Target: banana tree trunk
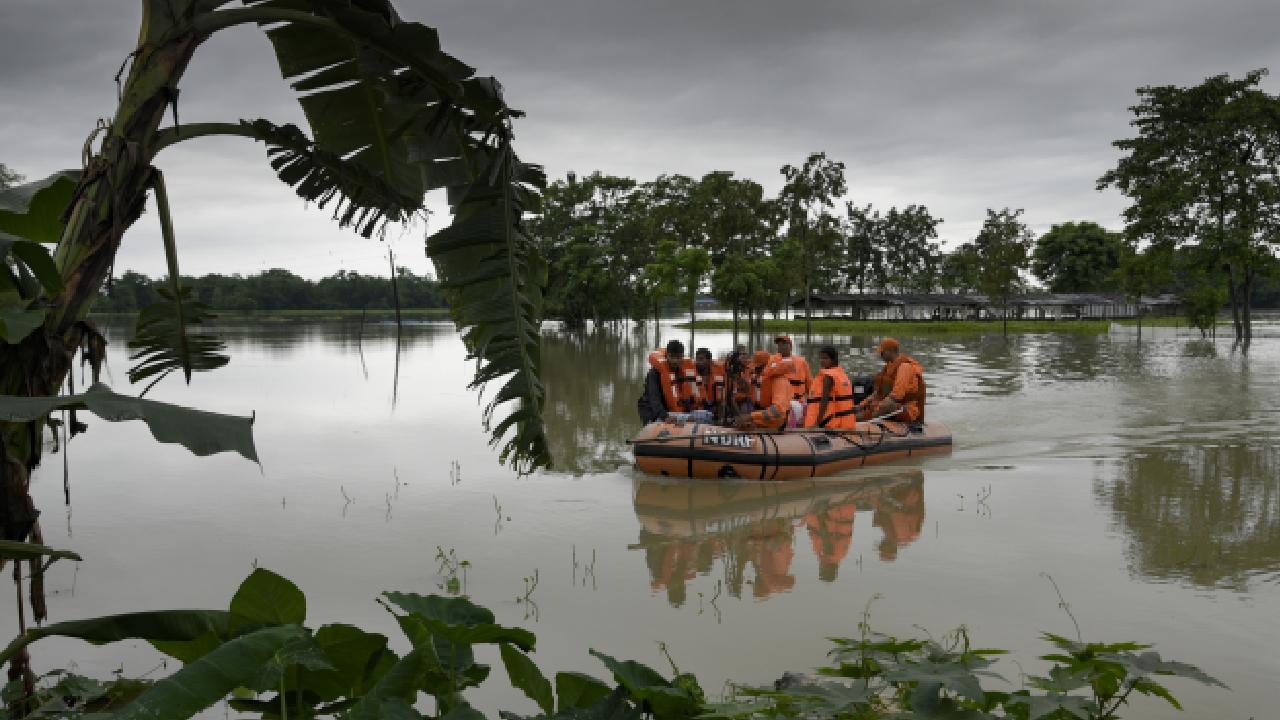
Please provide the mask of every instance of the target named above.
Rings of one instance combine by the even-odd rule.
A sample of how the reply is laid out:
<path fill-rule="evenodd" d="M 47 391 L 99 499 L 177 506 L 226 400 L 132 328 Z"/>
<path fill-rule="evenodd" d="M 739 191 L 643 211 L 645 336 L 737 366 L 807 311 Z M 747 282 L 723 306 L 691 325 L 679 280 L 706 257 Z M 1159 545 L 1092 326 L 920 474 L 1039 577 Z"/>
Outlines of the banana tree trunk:
<path fill-rule="evenodd" d="M 197 35 L 165 33 L 158 25 L 158 13 L 146 2 L 138 51 L 122 91 L 119 107 L 110 125 L 101 129 L 101 150 L 90 157 L 65 220 L 66 224 L 53 257 L 65 286 L 50 302 L 45 324 L 17 345 L 0 344 L 0 394 L 23 396 L 55 396 L 66 380 L 74 353 L 84 341 L 88 327 L 83 321 L 111 268 L 124 233 L 141 215 L 153 177 L 154 138 L 167 110 L 176 99 L 178 82 L 201 39 Z M 39 537 L 38 514 L 29 492 L 31 471 L 39 464 L 45 422 L 0 422 L 0 532 L 5 540 L 20 541 Z M 41 578 L 31 576 L 32 619 L 41 623 L 45 616 Z M 8 676 L 29 686 L 32 675 L 24 653 L 12 661 Z"/>

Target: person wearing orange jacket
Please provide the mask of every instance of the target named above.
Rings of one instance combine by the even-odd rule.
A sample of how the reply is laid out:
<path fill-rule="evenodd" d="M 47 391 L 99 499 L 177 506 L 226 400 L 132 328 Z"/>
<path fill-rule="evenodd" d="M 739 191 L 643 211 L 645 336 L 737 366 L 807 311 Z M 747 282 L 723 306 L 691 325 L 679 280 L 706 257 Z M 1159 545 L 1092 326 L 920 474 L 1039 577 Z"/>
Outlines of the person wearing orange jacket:
<path fill-rule="evenodd" d="M 670 412 L 689 412 L 694 409 L 696 390 L 696 369 L 693 362 L 684 358 L 684 346 L 679 340 L 671 340 L 664 349 L 655 350 L 649 354 L 650 369 L 646 375 L 644 393 L 637 402 L 638 413 L 642 422 L 647 423 L 666 419 Z"/>
<path fill-rule="evenodd" d="M 698 402 L 696 408 L 711 412 L 713 416 L 719 418 L 722 414 L 726 388 L 726 374 L 724 364 L 714 360 L 709 349 L 704 347 L 695 350 L 695 385 Z"/>
<path fill-rule="evenodd" d="M 852 385 L 844 370 L 839 365 L 837 352 L 834 347 L 827 346 L 820 349 L 818 356 L 820 370 L 814 377 L 810 385 L 803 426 L 807 428 L 853 428 L 856 424 L 854 398 Z"/>
<path fill-rule="evenodd" d="M 781 429 L 786 425 L 791 409 L 791 399 L 792 395 L 788 378 L 793 371 L 791 359 L 775 359 L 762 349 L 756 353 L 753 359 L 753 380 L 759 380 L 759 397 L 756 403 L 757 409 L 748 416 L 739 418 L 736 425 L 740 429 L 756 428 L 761 429 Z"/>
<path fill-rule="evenodd" d="M 772 357 L 776 360 L 790 360 L 792 364 L 788 379 L 792 395 L 792 400 L 803 402 L 812 379 L 812 375 L 809 365 L 803 357 L 793 354 L 793 344 L 790 336 L 781 335 L 774 338 L 777 351 Z"/>
<path fill-rule="evenodd" d="M 901 353 L 899 342 L 893 338 L 884 338 L 876 349 L 886 366 L 873 378 L 874 393 L 858 406 L 857 419 L 864 420 L 878 417 L 917 424 L 925 421 L 926 384 L 923 377 L 923 369 L 919 362 L 907 355 Z"/>

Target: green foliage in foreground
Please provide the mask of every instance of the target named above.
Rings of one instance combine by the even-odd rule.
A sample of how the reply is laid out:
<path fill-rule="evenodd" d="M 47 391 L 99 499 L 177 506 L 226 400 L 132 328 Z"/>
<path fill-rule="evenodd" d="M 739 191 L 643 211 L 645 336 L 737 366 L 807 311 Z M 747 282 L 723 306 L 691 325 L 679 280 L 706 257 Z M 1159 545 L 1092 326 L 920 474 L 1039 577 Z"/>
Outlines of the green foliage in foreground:
<path fill-rule="evenodd" d="M 864 616 L 859 639 L 834 639 L 833 664 L 782 689 L 735 688 L 727 702 L 709 704 L 695 676 L 677 671 L 671 680 L 642 663 L 619 660 L 592 649 L 611 675 L 609 682 L 576 672 L 559 672 L 549 679 L 530 657 L 537 639 L 527 630 L 498 625 L 492 612 L 463 598 L 388 592 L 379 599 L 406 636 L 410 649 L 402 655 L 390 649 L 388 638 L 342 623 L 306 628 L 306 597 L 294 584 L 270 571 L 257 569 L 243 582 L 226 610 L 142 612 L 60 623 L 29 630 L 0 652 L 3 663 L 44 637 L 62 636 L 98 644 L 140 639 L 185 665 L 160 681 L 118 678 L 104 682 L 56 671 L 40 678 L 34 695 L 25 698 L 21 679 L 4 687 L 0 720 L 47 718 L 189 718 L 223 700 L 242 716 L 273 718 L 420 719 L 483 720 L 464 693 L 488 680 L 492 668 L 476 661 L 475 646 L 496 645 L 508 680 L 537 706 L 535 715 L 500 712 L 502 720 L 689 720 L 698 717 L 744 720 L 783 718 L 989 718 L 1110 720 L 1135 693 L 1160 697 L 1179 708 L 1177 701 L 1155 678 L 1174 675 L 1221 687 L 1221 683 L 1188 664 L 1166 661 L 1140 644 L 1087 644 L 1045 634 L 1055 651 L 1041 658 L 1053 664 L 1045 675 L 1027 677 L 1022 690 L 989 690 L 982 683 L 1003 679 L 990 669 L 996 650 L 973 649 L 963 628 L 944 641 L 894 638 L 870 632 Z M 424 715 L 416 708 L 424 694 L 433 697 L 434 715 Z"/>

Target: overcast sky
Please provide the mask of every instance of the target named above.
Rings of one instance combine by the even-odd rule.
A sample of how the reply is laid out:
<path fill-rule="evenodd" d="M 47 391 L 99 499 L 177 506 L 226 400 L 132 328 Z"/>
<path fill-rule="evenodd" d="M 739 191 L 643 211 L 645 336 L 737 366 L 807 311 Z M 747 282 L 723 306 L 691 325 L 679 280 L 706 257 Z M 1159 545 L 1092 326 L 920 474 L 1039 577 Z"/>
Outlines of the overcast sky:
<path fill-rule="evenodd" d="M 529 112 L 517 127 L 518 149 L 526 159 L 544 164 L 553 177 L 596 170 L 646 180 L 664 172 L 696 175 L 726 169 L 778 190 L 780 167 L 819 149 L 846 163 L 851 200 L 883 207 L 920 203 L 944 220 L 940 234 L 948 247 L 973 237 L 989 207 L 1023 208 L 1034 230 L 1067 220 L 1092 220 L 1117 229 L 1123 197 L 1095 190 L 1095 181 L 1117 158 L 1109 142 L 1130 134 L 1128 109 L 1140 84 L 1192 84 L 1206 76 L 1269 67 L 1280 73 L 1280 3 L 1275 0 L 897 0 L 812 2 L 792 0 L 398 0 L 402 16 L 438 27 L 446 50 L 504 83 L 510 104 Z M 326 212 L 307 207 L 269 172 L 261 145 L 238 139 L 205 139 L 165 151 L 158 159 L 170 185 L 184 273 L 250 273 L 277 266 L 314 278 L 345 268 L 385 274 L 387 244 L 416 272 L 428 272 L 420 228 L 390 233 L 385 244 L 335 229 Z M 135 0 L 0 0 L 0 161 L 31 179 L 79 163 L 80 148 L 97 119 L 114 111 L 114 73 L 136 40 L 140 3 Z M 268 42 L 256 28 L 237 28 L 215 38 L 198 52 L 181 86 L 180 117 L 184 122 L 262 117 L 302 123 L 301 114 L 277 72 Z M 116 267 L 163 274 L 161 246 L 153 212 L 129 232 Z"/>

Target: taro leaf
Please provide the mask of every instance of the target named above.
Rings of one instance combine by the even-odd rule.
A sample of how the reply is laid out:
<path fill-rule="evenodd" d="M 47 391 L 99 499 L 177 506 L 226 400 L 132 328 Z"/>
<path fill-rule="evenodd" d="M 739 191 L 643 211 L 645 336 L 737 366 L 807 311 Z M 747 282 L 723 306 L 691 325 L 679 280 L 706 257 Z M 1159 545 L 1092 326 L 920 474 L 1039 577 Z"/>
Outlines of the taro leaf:
<path fill-rule="evenodd" d="M 484 715 L 464 701 L 459 703 L 453 707 L 438 720 L 486 720 Z"/>
<path fill-rule="evenodd" d="M 412 703 L 420 686 L 420 678 L 427 669 L 427 662 L 419 650 L 415 648 L 390 667 L 387 671 L 373 686 L 356 701 L 344 716 L 344 720 L 380 720 L 384 703 L 395 698 Z"/>
<path fill-rule="evenodd" d="M 291 640 L 278 650 L 265 664 L 260 667 L 259 672 L 244 686 L 260 692 L 264 692 L 279 689 L 286 673 L 292 668 L 296 672 L 312 672 L 333 670 L 333 666 L 329 661 L 323 649 L 316 643 L 309 630 L 304 629 L 304 633 L 301 637 Z M 316 697 L 312 695 L 307 699 L 312 705 L 316 701 Z M 297 688 L 289 688 L 295 692 Z"/>
<path fill-rule="evenodd" d="M 139 639 L 149 641 L 190 641 L 207 634 L 227 636 L 231 615 L 225 611 L 202 610 L 170 610 L 132 613 L 58 623 L 28 630 L 10 643 L 0 655 L 0 664 L 4 663 L 23 647 L 42 638 L 56 636 L 75 638 L 98 644 L 128 639 Z"/>
<path fill-rule="evenodd" d="M 378 634 L 368 633 L 354 626 L 343 624 L 324 625 L 315 632 L 315 640 L 327 657 L 332 669 L 305 673 L 300 683 L 303 689 L 315 692 L 325 703 L 341 697 L 357 697 L 365 693 L 398 658 L 387 648 L 387 638 Z"/>
<path fill-rule="evenodd" d="M 435 595 L 424 596 L 412 593 L 389 592 L 384 594 L 387 599 L 410 615 L 419 615 L 428 622 L 428 628 L 455 643 L 474 644 L 508 642 L 525 651 L 533 651 L 537 639 L 530 631 L 497 625 L 492 612 L 461 597 L 446 597 Z"/>
<path fill-rule="evenodd" d="M 692 717 L 698 713 L 698 704 L 691 694 L 685 689 L 674 687 L 656 671 L 644 664 L 633 661 L 619 661 L 609 656 L 592 649 L 590 653 L 600 659 L 613 674 L 616 681 L 629 692 L 632 697 L 645 704 L 658 720 Z"/>
<path fill-rule="evenodd" d="M 0 540 L 0 558 L 12 560 L 33 560 L 45 557 L 51 558 L 51 560 L 68 559 L 79 561 L 83 559 L 76 553 L 71 551 L 59 550 L 37 544 L 4 540 Z"/>
<path fill-rule="evenodd" d="M 127 343 L 132 352 L 129 359 L 136 362 L 128 371 L 130 383 L 136 383 L 149 377 L 160 376 L 180 368 L 189 384 L 191 372 L 209 371 L 226 365 L 230 358 L 222 352 L 226 344 L 210 333 L 190 332 L 191 327 L 200 325 L 215 316 L 205 304 L 193 299 L 193 289 L 183 286 L 176 296 L 170 288 L 158 288 L 161 300 L 140 309 L 136 321 L 135 338 Z"/>
<path fill-rule="evenodd" d="M 833 713 L 841 713 L 853 706 L 867 704 L 877 696 L 877 691 L 860 682 L 851 686 L 840 683 L 821 683 L 809 685 L 803 685 L 787 690 L 789 694 L 813 698 L 826 707 Z"/>
<path fill-rule="evenodd" d="M 740 718 L 749 718 L 765 712 L 773 707 L 772 701 L 764 702 L 754 702 L 735 701 L 731 702 L 709 703 L 702 706 L 703 713 L 699 717 L 705 720 L 736 720 Z"/>
<path fill-rule="evenodd" d="M 939 662 L 927 661 L 905 663 L 885 673 L 885 679 L 895 683 L 908 682 L 915 682 L 923 685 L 936 684 L 961 696 L 975 700 L 980 703 L 984 702 L 985 697 L 977 676 L 1000 677 L 991 671 L 973 670 L 957 662 Z"/>
<path fill-rule="evenodd" d="M 555 689 L 559 707 L 562 711 L 567 708 L 583 708 L 591 706 L 609 694 L 610 688 L 603 682 L 586 674 L 575 672 L 558 672 L 555 677 Z"/>
<path fill-rule="evenodd" d="M 233 597 L 230 604 L 233 630 L 249 625 L 266 625 L 303 624 L 306 614 L 306 598 L 300 589 L 290 581 L 275 573 L 258 567 L 243 582 Z"/>
<path fill-rule="evenodd" d="M 548 716 L 555 712 L 555 701 L 550 683 L 532 660 L 522 652 L 510 644 L 503 642 L 500 646 L 500 654 L 512 686 L 520 690 L 538 705 Z"/>
<path fill-rule="evenodd" d="M 1098 655 L 1099 660 L 1116 663 L 1124 668 L 1131 677 L 1142 677 L 1155 674 L 1183 677 L 1195 680 L 1204 684 L 1226 688 L 1225 684 L 1192 665 L 1176 661 L 1164 661 L 1157 652 L 1150 651 L 1141 653 L 1103 653 Z"/>
<path fill-rule="evenodd" d="M 41 180 L 13 187 L 0 191 L 0 233 L 5 233 L 41 243 L 55 243 L 59 240 L 63 227 L 61 216 L 71 201 L 81 174 L 79 170 L 65 170 L 51 175 Z"/>
<path fill-rule="evenodd" d="M 412 705 L 403 699 L 394 697 L 385 699 L 382 702 L 377 717 L 381 720 L 423 720 L 423 716 L 413 709 Z"/>
<path fill-rule="evenodd" d="M 83 394 L 48 397 L 0 396 L 0 420 L 24 422 L 36 419 L 59 409 L 87 409 L 103 419 L 113 422 L 137 419 L 145 420 L 154 438 L 160 442 L 180 444 L 196 455 L 203 456 L 226 451 L 234 451 L 253 461 L 258 461 L 252 435 L 252 419 L 203 411 L 176 405 L 117 394 L 104 384 L 95 383 Z"/>
<path fill-rule="evenodd" d="M 248 685 L 281 650 L 306 636 L 305 629 L 295 624 L 263 628 L 231 640 L 170 676 L 159 681 L 119 712 L 114 719 L 123 720 L 164 718 L 169 719 L 188 718 L 219 701 L 236 688 Z"/>
<path fill-rule="evenodd" d="M 1038 720 L 1045 717 L 1063 718 L 1070 717 L 1085 719 L 1095 717 L 1095 703 L 1090 699 L 1085 697 L 1053 693 L 1045 695 L 1023 695 L 1016 693 L 1005 704 L 1009 706 L 1023 705 L 1028 708 L 1027 720 Z"/>
<path fill-rule="evenodd" d="M 0 340 L 11 345 L 17 345 L 43 324 L 46 314 L 44 309 L 20 311 L 0 311 Z"/>
<path fill-rule="evenodd" d="M 671 687 L 671 683 L 655 670 L 644 664 L 634 661 L 619 661 L 610 656 L 595 650 L 591 649 L 590 654 L 600 659 L 611 672 L 618 683 L 634 694 L 637 690 L 648 687 Z"/>

